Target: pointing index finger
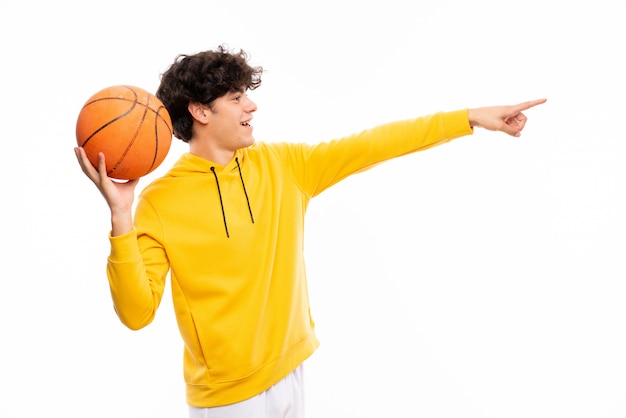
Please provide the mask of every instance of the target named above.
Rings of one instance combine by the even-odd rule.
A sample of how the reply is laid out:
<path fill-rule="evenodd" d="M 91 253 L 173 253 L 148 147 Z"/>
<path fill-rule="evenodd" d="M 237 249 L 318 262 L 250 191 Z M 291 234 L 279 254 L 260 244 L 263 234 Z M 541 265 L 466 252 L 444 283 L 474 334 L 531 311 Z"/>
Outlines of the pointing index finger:
<path fill-rule="evenodd" d="M 524 102 L 514 106 L 514 111 L 517 113 L 522 111 L 544 103 L 548 100 L 544 98 L 540 99 Z"/>

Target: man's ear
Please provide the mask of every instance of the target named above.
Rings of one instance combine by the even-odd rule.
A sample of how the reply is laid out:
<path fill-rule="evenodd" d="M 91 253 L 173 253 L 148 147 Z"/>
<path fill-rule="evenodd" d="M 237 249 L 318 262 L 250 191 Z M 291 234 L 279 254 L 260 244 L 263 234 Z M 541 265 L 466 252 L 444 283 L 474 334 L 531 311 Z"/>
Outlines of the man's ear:
<path fill-rule="evenodd" d="M 210 110 L 207 106 L 197 102 L 189 102 L 188 106 L 188 110 L 191 115 L 194 119 L 200 123 L 204 124 L 208 123 L 208 118 Z"/>

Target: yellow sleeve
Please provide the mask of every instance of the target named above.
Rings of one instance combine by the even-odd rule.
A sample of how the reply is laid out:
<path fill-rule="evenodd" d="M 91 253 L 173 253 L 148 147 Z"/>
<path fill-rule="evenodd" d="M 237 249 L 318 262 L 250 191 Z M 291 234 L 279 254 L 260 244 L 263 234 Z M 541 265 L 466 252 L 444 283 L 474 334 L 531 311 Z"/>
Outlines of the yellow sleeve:
<path fill-rule="evenodd" d="M 308 196 L 314 196 L 352 174 L 360 172 L 389 159 L 424 150 L 448 142 L 453 139 L 474 133 L 469 123 L 467 109 L 448 112 L 441 112 L 413 119 L 393 122 L 382 125 L 339 139 L 310 146 L 305 146 L 292 153 L 293 161 L 291 165 L 296 177 Z"/>
<path fill-rule="evenodd" d="M 107 260 L 107 275 L 115 310 L 121 322 L 129 328 L 135 330 L 145 327 L 152 322 L 163 295 L 166 277 L 169 267 L 164 249 L 152 238 L 143 234 L 138 234 L 136 229 L 126 234 L 114 237 L 109 237 L 111 248 L 110 254 Z"/>

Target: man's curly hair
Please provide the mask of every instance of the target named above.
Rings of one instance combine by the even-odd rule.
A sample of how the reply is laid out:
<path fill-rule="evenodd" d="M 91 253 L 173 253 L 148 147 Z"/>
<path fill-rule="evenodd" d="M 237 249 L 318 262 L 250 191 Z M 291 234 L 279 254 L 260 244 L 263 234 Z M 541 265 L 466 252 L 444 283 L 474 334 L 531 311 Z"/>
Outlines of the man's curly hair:
<path fill-rule="evenodd" d="M 236 52 L 228 50 L 225 46 L 221 45 L 215 50 L 206 51 L 191 55 L 182 54 L 177 56 L 175 61 L 161 77 L 161 82 L 156 95 L 163 103 L 171 118 L 174 136 L 186 142 L 191 140 L 193 120 L 188 110 L 188 103 L 193 102 L 205 104 L 211 107 L 216 99 L 230 92 L 240 90 L 244 91 L 257 89 L 261 83 L 262 67 L 251 67 L 248 63 L 249 56 L 242 50 Z"/>

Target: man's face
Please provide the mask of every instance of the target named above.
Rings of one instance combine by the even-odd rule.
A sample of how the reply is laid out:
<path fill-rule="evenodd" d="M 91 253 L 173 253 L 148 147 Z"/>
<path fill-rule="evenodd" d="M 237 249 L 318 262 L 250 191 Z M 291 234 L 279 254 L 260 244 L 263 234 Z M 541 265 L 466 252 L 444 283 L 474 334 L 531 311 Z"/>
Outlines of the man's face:
<path fill-rule="evenodd" d="M 237 149 L 244 148 L 254 144 L 253 128 L 250 123 L 253 117 L 252 113 L 258 109 L 256 105 L 242 90 L 230 92 L 222 96 L 215 100 L 211 109 L 211 113 L 209 123 L 210 136 L 214 139 L 216 145 L 221 148 L 234 151 Z"/>

